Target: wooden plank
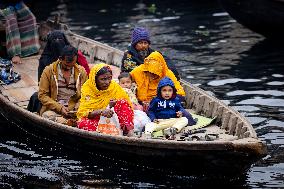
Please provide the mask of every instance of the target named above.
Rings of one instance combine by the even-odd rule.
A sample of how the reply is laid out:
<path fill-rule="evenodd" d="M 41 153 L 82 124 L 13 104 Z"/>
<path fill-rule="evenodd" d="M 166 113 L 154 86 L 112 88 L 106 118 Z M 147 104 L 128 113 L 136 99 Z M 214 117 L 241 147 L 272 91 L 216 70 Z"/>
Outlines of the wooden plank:
<path fill-rule="evenodd" d="M 227 132 L 228 130 L 228 124 L 231 116 L 231 112 L 230 112 L 226 110 L 227 111 L 223 111 L 222 120 L 222 124 L 221 128 L 226 130 Z"/>
<path fill-rule="evenodd" d="M 78 44 L 78 47 L 77 47 L 83 54 L 86 58 L 89 63 L 93 63 L 94 61 L 94 59 L 96 51 L 96 46 L 91 43 L 85 42 L 87 41 L 80 40 Z"/>
<path fill-rule="evenodd" d="M 236 131 L 235 135 L 239 137 L 240 137 L 241 133 L 241 130 L 243 126 L 243 122 L 242 121 L 238 119 L 236 126 Z"/>
<path fill-rule="evenodd" d="M 29 88 L 18 88 L 6 90 L 2 91 L 2 94 L 7 97 L 8 97 L 8 99 L 15 103 L 18 102 L 28 101 L 33 93 L 37 91 L 32 87 L 27 87 Z"/>
<path fill-rule="evenodd" d="M 241 129 L 241 133 L 240 138 L 245 138 L 245 133 L 249 130 L 247 126 L 243 126 Z"/>
<path fill-rule="evenodd" d="M 121 55 L 116 52 L 113 52 L 112 64 L 118 67 L 122 66 L 121 65 L 121 61 L 122 61 Z"/>
<path fill-rule="evenodd" d="M 238 118 L 234 115 L 231 115 L 231 117 L 228 124 L 229 130 L 229 134 L 234 135 L 235 135 L 236 131 L 236 126 Z"/>
<path fill-rule="evenodd" d="M 224 109 L 224 107 L 219 105 L 218 105 L 214 115 L 212 116 L 215 117 L 216 117 L 216 123 L 220 123 L 221 122 L 223 117 L 222 117 Z"/>
<path fill-rule="evenodd" d="M 196 111 L 198 114 L 202 114 L 203 112 L 203 108 L 206 97 L 207 96 L 201 95 L 199 95 L 198 105 L 197 106 Z"/>
<path fill-rule="evenodd" d="M 212 112 L 211 116 L 213 117 L 217 117 L 218 115 L 218 110 L 219 104 L 217 102 L 213 101 Z"/>
<path fill-rule="evenodd" d="M 97 49 L 95 57 L 101 61 L 106 62 L 108 57 L 109 53 L 112 52 L 110 49 L 108 49 L 101 47 L 97 47 Z"/>
<path fill-rule="evenodd" d="M 214 103 L 210 98 L 206 98 L 204 104 L 204 108 L 203 106 L 204 110 L 204 113 L 206 117 L 212 117 L 212 114 Z"/>
<path fill-rule="evenodd" d="M 16 103 L 17 105 L 25 109 L 27 108 L 29 101 L 22 101 L 24 102 L 20 102 Z"/>

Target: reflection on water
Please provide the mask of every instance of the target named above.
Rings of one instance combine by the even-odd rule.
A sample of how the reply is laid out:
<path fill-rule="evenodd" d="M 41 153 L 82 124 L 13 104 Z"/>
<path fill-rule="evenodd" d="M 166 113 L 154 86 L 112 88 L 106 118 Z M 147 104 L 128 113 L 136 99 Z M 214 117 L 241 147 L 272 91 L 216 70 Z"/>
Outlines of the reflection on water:
<path fill-rule="evenodd" d="M 254 126 L 260 139 L 268 144 L 269 155 L 261 161 L 251 167 L 245 178 L 217 181 L 217 185 L 222 186 L 250 187 L 257 188 L 283 187 L 284 157 L 283 158 L 284 140 L 283 132 L 284 126 L 284 89 L 284 68 L 284 45 L 263 38 L 238 24 L 225 13 L 218 3 L 213 1 L 180 1 L 176 3 L 169 1 L 155 1 L 155 5 L 145 1 L 133 1 L 129 3 L 111 1 L 101 2 L 64 0 L 56 1 L 41 2 L 36 5 L 40 20 L 53 16 L 59 11 L 62 15 L 62 21 L 66 22 L 74 32 L 108 44 L 124 51 L 130 41 L 131 31 L 134 26 L 145 26 L 150 30 L 152 47 L 163 52 L 173 59 L 181 73 L 183 78 L 196 85 L 208 91 L 243 114 Z M 36 186 L 60 185 L 67 186 L 83 186 L 100 181 L 104 187 L 123 187 L 127 186 L 136 187 L 194 187 L 211 186 L 210 178 L 200 178 L 167 174 L 141 168 L 131 169 L 126 165 L 118 163 L 113 165 L 102 157 L 70 151 L 60 146 L 47 144 L 45 140 L 32 141 L 32 136 L 27 135 L 23 138 L 18 134 L 6 130 L 0 132 L 0 184 L 7 187 L 11 184 L 18 186 L 30 184 Z M 39 182 L 33 183 L 34 178 L 38 178 Z M 44 14 L 40 14 L 42 9 Z"/>

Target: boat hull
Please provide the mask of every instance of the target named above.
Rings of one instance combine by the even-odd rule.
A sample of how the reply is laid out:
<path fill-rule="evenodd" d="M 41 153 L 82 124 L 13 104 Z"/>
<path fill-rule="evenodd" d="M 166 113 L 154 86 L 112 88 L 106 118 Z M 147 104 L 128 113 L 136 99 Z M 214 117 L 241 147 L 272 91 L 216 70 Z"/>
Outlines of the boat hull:
<path fill-rule="evenodd" d="M 96 154 L 100 156 L 106 156 L 117 160 L 121 160 L 129 165 L 134 167 L 138 165 L 149 168 L 156 168 L 181 174 L 191 175 L 196 174 L 222 176 L 233 176 L 237 174 L 245 174 L 247 169 L 251 166 L 251 164 L 260 158 L 260 154 L 252 150 L 247 146 L 236 148 L 233 144 L 208 141 L 192 143 L 180 142 L 174 143 L 170 141 L 159 142 L 158 140 L 140 141 L 136 138 L 119 137 L 115 137 L 99 134 L 95 132 L 90 132 L 58 124 L 34 115 L 30 112 L 18 108 L 13 104 L 5 104 L 2 99 L 0 102 L 1 111 L 4 116 L 20 128 L 37 136 L 62 144 L 64 147 L 73 149 L 75 148 Z M 259 147 L 264 153 L 265 147 L 261 142 Z"/>

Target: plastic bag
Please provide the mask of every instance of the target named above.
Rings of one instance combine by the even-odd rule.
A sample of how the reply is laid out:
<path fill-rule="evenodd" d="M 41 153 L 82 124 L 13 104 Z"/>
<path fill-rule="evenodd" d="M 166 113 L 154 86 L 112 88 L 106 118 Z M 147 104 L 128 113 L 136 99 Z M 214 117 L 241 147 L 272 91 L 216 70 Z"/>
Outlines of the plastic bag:
<path fill-rule="evenodd" d="M 134 132 L 142 132 L 144 129 L 146 124 L 151 122 L 150 118 L 148 117 L 146 113 L 140 110 L 134 110 Z"/>
<path fill-rule="evenodd" d="M 100 116 L 100 119 L 98 124 L 97 131 L 98 132 L 105 134 L 107 134 L 115 136 L 122 135 L 122 130 L 121 132 L 120 126 L 117 115 L 116 116 L 115 112 L 111 118 L 103 117 L 105 116 Z"/>

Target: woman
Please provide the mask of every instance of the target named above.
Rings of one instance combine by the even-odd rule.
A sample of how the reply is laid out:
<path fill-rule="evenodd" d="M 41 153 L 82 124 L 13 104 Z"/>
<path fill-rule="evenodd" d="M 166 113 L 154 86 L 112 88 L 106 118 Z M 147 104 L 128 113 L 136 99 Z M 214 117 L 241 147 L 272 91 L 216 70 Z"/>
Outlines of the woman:
<path fill-rule="evenodd" d="M 174 83 L 177 90 L 177 94 L 182 102 L 184 100 L 185 92 L 179 81 L 177 79 L 171 70 L 169 70 L 167 65 L 163 57 L 159 52 L 155 51 L 154 50 L 146 59 L 145 57 L 144 63 L 137 67 L 132 71 L 130 73 L 132 77 L 132 79 L 136 82 L 137 86 L 137 96 L 138 100 L 144 104 L 148 104 L 152 99 L 155 95 L 156 97 L 158 84 L 161 79 L 166 76 L 170 78 Z"/>
<path fill-rule="evenodd" d="M 119 84 L 112 80 L 112 72 L 109 66 L 106 64 L 101 63 L 96 65 L 92 68 L 90 73 L 89 78 L 82 87 L 80 105 L 77 113 L 78 123 L 78 128 L 92 131 L 96 131 L 100 117 L 101 115 L 108 118 L 112 117 L 115 112 L 118 117 L 119 123 L 124 135 L 126 135 L 132 131 L 134 127 L 133 124 L 133 119 L 134 115 L 133 112 L 132 105 L 128 96 Z M 107 107 L 109 106 L 114 106 L 114 111 Z"/>
<path fill-rule="evenodd" d="M 39 61 L 38 72 L 38 82 L 45 67 L 49 65 L 58 59 L 63 48 L 65 46 L 70 44 L 63 32 L 58 30 L 53 30 L 55 31 L 51 31 L 47 36 L 47 42 L 43 52 L 41 56 Z M 86 71 L 88 75 L 90 71 L 87 60 L 86 59 L 82 53 L 78 50 L 77 63 L 85 68 L 85 72 Z"/>

